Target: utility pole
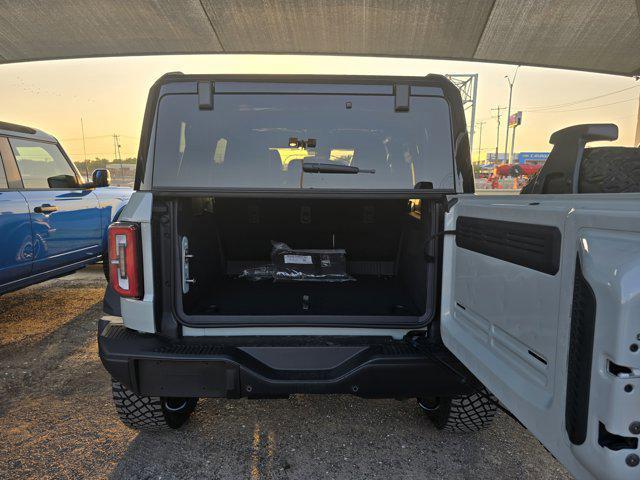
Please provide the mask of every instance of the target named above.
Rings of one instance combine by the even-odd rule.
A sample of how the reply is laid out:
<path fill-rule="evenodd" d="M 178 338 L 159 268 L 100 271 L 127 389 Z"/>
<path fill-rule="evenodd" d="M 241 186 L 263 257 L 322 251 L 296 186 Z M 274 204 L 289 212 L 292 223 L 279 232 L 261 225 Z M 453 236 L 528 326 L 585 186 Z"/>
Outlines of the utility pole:
<path fill-rule="evenodd" d="M 479 136 L 478 155 L 478 159 L 481 160 L 482 150 L 482 135 L 483 125 L 487 122 L 483 121 L 481 121 L 476 124 L 479 126 Z"/>
<path fill-rule="evenodd" d="M 113 137 L 114 153 L 114 162 L 116 162 L 117 158 L 117 134 L 114 133 L 112 137 Z"/>
<path fill-rule="evenodd" d="M 80 118 L 81 122 L 81 129 L 82 135 L 83 149 L 84 157 L 85 173 L 86 181 L 90 181 L 89 177 L 88 166 L 88 161 L 86 151 L 85 135 L 83 121 L 82 117 Z"/>
<path fill-rule="evenodd" d="M 499 106 L 490 110 L 493 111 L 497 111 L 497 115 L 491 118 L 497 118 L 497 138 L 496 143 L 495 158 L 495 162 L 498 163 L 499 161 L 499 149 L 500 131 L 501 115 L 501 111 L 505 109 L 504 108 Z"/>
<path fill-rule="evenodd" d="M 121 175 L 123 183 L 124 183 L 125 178 L 124 177 L 124 170 L 121 157 L 120 150 L 119 135 L 118 135 L 114 133 L 113 135 L 114 143 L 114 162 L 117 158 L 120 164 Z"/>
<path fill-rule="evenodd" d="M 119 135 L 116 135 L 116 142 L 118 157 L 118 159 L 122 165 L 121 149 L 120 151 L 121 146 L 119 140 Z"/>
<path fill-rule="evenodd" d="M 508 80 L 507 81 L 509 85 L 509 98 L 507 114 L 506 130 L 505 151 L 504 149 L 505 155 L 505 163 L 511 163 L 511 160 L 508 156 L 509 132 L 509 119 L 511 114 L 512 96 L 513 88 L 516 78 L 519 66 L 519 64 L 514 71 L 513 80 L 508 76 L 503 77 Z"/>

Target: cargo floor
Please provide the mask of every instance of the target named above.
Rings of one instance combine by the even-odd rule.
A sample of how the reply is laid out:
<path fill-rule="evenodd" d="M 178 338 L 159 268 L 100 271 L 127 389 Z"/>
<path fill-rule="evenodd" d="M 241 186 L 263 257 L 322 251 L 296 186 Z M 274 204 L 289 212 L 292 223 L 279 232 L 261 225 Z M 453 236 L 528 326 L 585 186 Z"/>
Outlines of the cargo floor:
<path fill-rule="evenodd" d="M 355 281 L 334 283 L 251 281 L 235 278 L 226 278 L 212 285 L 206 298 L 199 299 L 191 308 L 186 307 L 187 314 L 196 315 L 306 315 L 381 315 L 416 316 L 422 313 L 412 300 L 407 290 L 396 277 L 383 278 L 368 276 L 358 276 Z M 309 301 L 303 300 L 306 295 Z"/>

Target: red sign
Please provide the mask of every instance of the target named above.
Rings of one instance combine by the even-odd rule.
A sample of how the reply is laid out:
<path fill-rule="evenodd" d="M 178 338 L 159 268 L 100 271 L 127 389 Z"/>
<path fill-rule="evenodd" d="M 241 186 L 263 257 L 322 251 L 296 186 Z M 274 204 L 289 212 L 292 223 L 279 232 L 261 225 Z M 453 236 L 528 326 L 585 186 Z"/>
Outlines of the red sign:
<path fill-rule="evenodd" d="M 508 123 L 509 127 L 513 127 L 521 125 L 522 121 L 522 111 L 519 111 L 509 116 Z"/>

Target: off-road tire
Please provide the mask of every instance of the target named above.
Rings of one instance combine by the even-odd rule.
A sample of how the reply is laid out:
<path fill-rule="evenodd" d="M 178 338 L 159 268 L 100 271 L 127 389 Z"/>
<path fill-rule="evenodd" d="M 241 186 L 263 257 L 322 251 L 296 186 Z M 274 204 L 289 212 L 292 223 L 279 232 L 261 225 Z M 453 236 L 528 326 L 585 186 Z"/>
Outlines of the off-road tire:
<path fill-rule="evenodd" d="M 488 427 L 495 416 L 497 408 L 497 400 L 486 388 L 468 395 L 449 397 L 434 397 L 426 399 L 418 399 L 418 403 L 421 409 L 438 429 L 458 433 L 467 433 L 480 431 Z"/>
<path fill-rule="evenodd" d="M 104 275 L 107 282 L 109 282 L 110 278 L 110 273 L 108 252 L 109 251 L 105 250 L 102 255 L 102 266 Z"/>
<path fill-rule="evenodd" d="M 640 192 L 640 148 L 616 147 L 602 147 L 600 148 L 585 149 L 585 153 L 582 161 L 579 182 L 579 193 L 611 193 Z"/>
<path fill-rule="evenodd" d="M 579 193 L 617 193 L 640 192 L 640 148 L 618 147 L 585 148 L 580 170 L 578 190 Z M 520 194 L 527 194 L 536 193 L 533 188 L 539 173 L 536 173 L 522 189 Z M 552 189 L 548 189 L 545 193 L 551 194 L 556 193 Z"/>
<path fill-rule="evenodd" d="M 171 399 L 149 396 L 139 396 L 117 381 L 112 380 L 112 390 L 115 407 L 121 421 L 130 428 L 141 430 L 152 430 L 177 429 L 185 423 L 195 408 L 198 398 Z"/>

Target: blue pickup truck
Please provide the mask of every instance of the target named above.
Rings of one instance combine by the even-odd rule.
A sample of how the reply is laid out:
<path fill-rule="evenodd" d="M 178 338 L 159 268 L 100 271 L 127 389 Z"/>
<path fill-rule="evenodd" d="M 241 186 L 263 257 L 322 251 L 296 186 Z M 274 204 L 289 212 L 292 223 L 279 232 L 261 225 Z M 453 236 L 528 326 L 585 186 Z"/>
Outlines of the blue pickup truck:
<path fill-rule="evenodd" d="M 107 228 L 128 201 L 132 191 L 127 188 L 109 187 L 110 179 L 108 169 L 94 170 L 91 182 L 85 181 L 55 138 L 39 130 L 24 126 L 0 122 L 0 294 L 69 273 L 102 259 L 106 251 Z"/>

